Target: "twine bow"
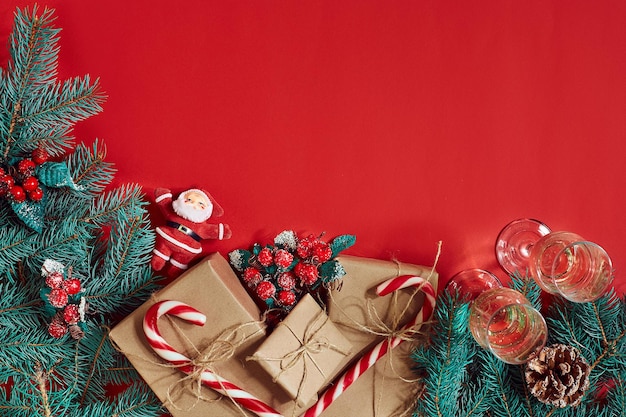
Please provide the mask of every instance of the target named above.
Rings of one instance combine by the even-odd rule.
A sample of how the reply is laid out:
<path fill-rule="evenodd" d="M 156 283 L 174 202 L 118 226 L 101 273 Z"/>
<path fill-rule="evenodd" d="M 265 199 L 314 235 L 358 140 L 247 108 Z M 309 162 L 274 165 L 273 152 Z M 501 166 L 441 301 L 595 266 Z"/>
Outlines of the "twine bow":
<path fill-rule="evenodd" d="M 324 327 L 329 320 L 328 316 L 322 310 L 307 327 L 301 338 L 286 322 L 282 322 L 278 325 L 287 328 L 290 332 L 299 342 L 299 347 L 287 353 L 280 358 L 266 358 L 266 360 L 279 360 L 281 370 L 278 375 L 273 379 L 275 383 L 282 373 L 292 368 L 302 361 L 304 364 L 305 375 L 306 373 L 306 357 L 313 364 L 322 376 L 326 379 L 325 373 L 313 355 L 321 353 L 327 350 L 331 350 L 346 356 L 349 352 L 343 350 L 338 346 L 333 344 L 324 336 L 318 337 L 318 334 Z M 318 325 L 321 320 L 323 322 Z"/>
<path fill-rule="evenodd" d="M 273 382 L 277 382 L 284 373 L 302 363 L 303 372 L 298 383 L 295 401 L 301 399 L 302 393 L 309 374 L 309 363 L 313 364 L 321 376 L 326 380 L 327 376 L 315 356 L 326 351 L 333 351 L 345 356 L 349 355 L 350 350 L 345 350 L 335 344 L 331 343 L 326 336 L 320 334 L 330 319 L 324 311 L 320 310 L 313 320 L 308 323 L 301 337 L 298 332 L 291 327 L 288 322 L 283 321 L 277 326 L 286 328 L 298 342 L 298 347 L 280 356 L 275 357 L 258 355 L 258 354 L 247 358 L 247 360 L 262 361 L 272 361 L 279 362 L 280 369 L 273 377 Z"/>
<path fill-rule="evenodd" d="M 436 274 L 435 269 L 441 253 L 442 242 L 440 240 L 437 244 L 437 251 L 434 262 L 427 277 L 424 278 L 424 283 L 414 288 L 408 300 L 401 307 L 399 304 L 398 291 L 393 292 L 390 304 L 387 310 L 393 313 L 388 325 L 381 316 L 371 300 L 366 300 L 366 318 L 365 323 L 361 323 L 345 311 L 333 298 L 332 292 L 329 292 L 330 302 L 350 321 L 347 323 L 343 322 L 339 324 L 351 329 L 367 334 L 381 337 L 390 344 L 393 339 L 398 339 L 404 342 L 416 343 L 421 332 L 418 327 L 429 323 L 428 321 L 417 323 L 413 326 L 404 327 L 400 324 L 406 316 L 415 298 L 421 293 L 424 286 Z M 388 360 L 384 365 L 381 385 L 383 389 L 375 396 L 373 414 L 379 415 L 382 404 L 385 378 L 387 378 L 385 370 L 389 366 L 393 376 L 406 383 L 416 384 L 421 387 L 420 382 L 421 378 L 417 377 L 412 379 L 403 377 L 397 369 L 394 349 L 389 349 Z M 393 415 L 409 416 L 414 408 L 410 403 L 397 408 Z M 399 261 L 394 260 L 397 267 L 396 277 L 403 276 L 402 265 Z"/>
<path fill-rule="evenodd" d="M 188 361 L 175 363 L 171 362 L 154 361 L 143 355 L 124 352 L 111 338 L 110 340 L 114 348 L 125 355 L 134 357 L 158 367 L 182 370 L 185 373 L 167 388 L 165 403 L 169 403 L 175 409 L 185 411 L 191 411 L 201 400 L 210 403 L 220 401 L 224 395 L 229 398 L 242 416 L 246 417 L 249 415 L 239 403 L 231 396 L 230 392 L 219 377 L 215 378 L 222 391 L 220 395 L 209 397 L 203 396 L 202 372 L 214 372 L 215 366 L 234 357 L 241 346 L 265 331 L 266 324 L 265 315 L 257 321 L 250 321 L 227 328 L 208 343 L 205 349 L 199 350 L 180 327 L 169 315 L 165 315 L 170 323 L 170 327 L 185 341 L 188 350 L 194 352 Z M 174 397 L 182 395 L 186 391 L 190 392 L 196 401 L 188 407 L 182 407 Z M 255 331 L 245 330 L 249 326 L 253 327 Z M 153 300 L 158 303 L 157 298 L 153 296 Z"/>
<path fill-rule="evenodd" d="M 168 387 L 166 395 L 168 401 L 175 409 L 188 411 L 194 408 L 199 401 L 214 402 L 219 401 L 223 396 L 219 396 L 210 398 L 203 395 L 203 387 L 202 374 L 207 371 L 215 373 L 215 366 L 228 360 L 235 356 L 237 349 L 263 330 L 259 329 L 251 334 L 246 335 L 245 328 L 249 326 L 257 326 L 265 321 L 245 323 L 228 328 L 211 341 L 204 350 L 200 351 L 185 334 L 179 326 L 168 317 L 173 327 L 186 341 L 195 353 L 188 363 L 182 365 L 193 369 L 188 373 L 184 374 L 175 382 Z M 189 407 L 181 408 L 173 398 L 175 390 L 185 390 L 185 384 L 188 380 L 192 384 L 191 391 L 195 399 L 194 403 Z M 243 416 L 248 416 L 238 402 L 232 401 Z M 164 367 L 179 368 L 182 366 L 169 363 L 158 363 Z"/>

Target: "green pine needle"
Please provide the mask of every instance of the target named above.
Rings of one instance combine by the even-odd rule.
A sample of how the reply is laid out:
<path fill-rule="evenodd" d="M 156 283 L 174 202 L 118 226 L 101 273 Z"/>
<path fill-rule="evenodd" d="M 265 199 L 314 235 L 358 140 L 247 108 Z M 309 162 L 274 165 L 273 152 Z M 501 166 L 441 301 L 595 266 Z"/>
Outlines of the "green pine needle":
<path fill-rule="evenodd" d="M 154 236 L 146 211 L 147 203 L 140 187 L 134 184 L 110 187 L 115 171 L 112 164 L 105 161 L 106 149 L 97 139 L 91 148 L 81 144 L 72 149 L 71 131 L 76 123 L 100 112 L 103 100 L 98 81 L 91 81 L 90 76 L 77 77 L 61 83 L 56 80 L 58 60 L 58 30 L 52 26 L 54 19 L 51 9 L 41 11 L 36 8 L 16 11 L 14 31 L 10 40 L 11 60 L 6 71 L 0 71 L 0 165 L 6 169 L 16 161 L 30 156 L 32 149 L 41 148 L 56 157 L 67 154 L 60 165 L 48 166 L 51 170 L 39 172 L 47 182 L 62 182 L 71 186 L 59 188 L 44 188 L 42 233 L 36 233 L 17 217 L 6 199 L 0 199 L 0 321 L 0 381 L 3 393 L 0 397 L 0 415 L 10 417 L 29 416 L 144 416 L 161 414 L 163 406 L 123 356 L 113 346 L 108 337 L 109 330 L 121 317 L 143 303 L 157 287 L 150 266 L 150 253 L 154 243 Z M 80 281 L 87 305 L 84 337 L 77 341 L 66 335 L 56 339 L 47 333 L 48 319 L 39 292 L 46 285 L 41 273 L 42 265 L 47 258 L 60 262 Z M 130 384 L 129 389 L 112 398 L 107 397 L 108 384 Z"/>
<path fill-rule="evenodd" d="M 573 303 L 557 298 L 545 314 L 548 327 L 549 343 L 564 343 L 578 348 L 591 366 L 590 387 L 578 407 L 557 408 L 543 404 L 530 394 L 524 380 L 523 366 L 506 364 L 478 345 L 470 335 L 468 327 L 469 305 L 445 292 L 438 297 L 429 343 L 418 347 L 414 352 L 417 373 L 426 375 L 422 381 L 425 387 L 423 396 L 418 399 L 415 416 L 449 416 L 572 417 L 585 416 L 604 417 L 621 415 L 626 406 L 626 391 L 624 384 L 626 375 L 626 299 L 617 297 L 613 290 L 593 303 Z M 512 277 L 512 287 L 522 292 L 536 308 L 540 308 L 539 299 L 540 289 L 534 281 L 519 275 Z M 608 386 L 608 394 L 601 395 L 603 388 Z"/>

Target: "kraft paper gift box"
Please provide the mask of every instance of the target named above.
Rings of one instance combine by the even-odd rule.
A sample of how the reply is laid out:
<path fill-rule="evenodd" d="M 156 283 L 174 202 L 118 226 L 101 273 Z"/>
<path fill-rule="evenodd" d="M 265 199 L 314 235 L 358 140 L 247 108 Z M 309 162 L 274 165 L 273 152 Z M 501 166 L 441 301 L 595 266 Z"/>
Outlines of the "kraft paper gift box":
<path fill-rule="evenodd" d="M 353 356 L 344 360 L 345 367 L 355 361 L 384 338 L 364 330 L 360 325 L 378 331 L 384 328 L 377 325 L 379 317 L 386 327 L 401 328 L 418 313 L 425 299 L 421 293 L 411 299 L 412 289 L 404 289 L 380 298 L 374 291 L 379 284 L 389 279 L 402 275 L 415 275 L 427 278 L 436 292 L 438 275 L 431 266 L 429 267 L 343 255 L 337 258 L 346 271 L 341 289 L 332 292 L 328 306 L 328 315 L 352 344 L 354 348 Z M 330 417 L 357 416 L 362 417 L 385 417 L 398 416 L 409 410 L 408 415 L 412 415 L 412 405 L 420 385 L 415 382 L 416 376 L 411 370 L 413 363 L 410 357 L 412 345 L 408 342 L 403 342 L 397 347 L 391 350 L 337 398 L 321 416 Z"/>
<path fill-rule="evenodd" d="M 307 294 L 298 303 L 285 319 L 275 328 L 271 334 L 255 353 L 251 359 L 255 360 L 299 405 L 304 406 L 317 399 L 317 393 L 328 385 L 336 375 L 342 362 L 349 354 L 352 348 L 351 344 L 332 322 L 312 296 Z"/>
<path fill-rule="evenodd" d="M 234 356 L 227 360 L 215 364 L 213 369 L 217 374 L 256 396 L 286 416 L 299 415 L 304 411 L 255 363 L 246 361 L 258 348 L 265 339 L 264 325 L 260 323 L 261 313 L 224 258 L 219 253 L 210 255 L 169 285 L 153 295 L 148 301 L 119 323 L 110 333 L 111 339 L 126 356 L 174 417 L 195 417 L 200 416 L 241 417 L 242 413 L 229 398 L 223 397 L 218 401 L 199 401 L 195 392 L 190 389 L 180 389 L 180 382 L 186 375 L 177 369 L 169 366 L 152 351 L 145 338 L 142 327 L 144 315 L 151 305 L 162 300 L 176 300 L 190 305 L 208 316 L 205 326 L 196 326 L 175 318 L 162 317 L 159 321 L 159 329 L 163 337 L 180 352 L 191 358 L 195 357 L 221 334 L 230 329 L 239 329 L 238 334 L 243 342 L 237 348 Z M 204 386 L 201 395 L 215 400 L 221 396 Z M 191 381 L 187 381 L 187 388 L 191 385 Z M 243 414 L 253 416 L 249 411 Z"/>

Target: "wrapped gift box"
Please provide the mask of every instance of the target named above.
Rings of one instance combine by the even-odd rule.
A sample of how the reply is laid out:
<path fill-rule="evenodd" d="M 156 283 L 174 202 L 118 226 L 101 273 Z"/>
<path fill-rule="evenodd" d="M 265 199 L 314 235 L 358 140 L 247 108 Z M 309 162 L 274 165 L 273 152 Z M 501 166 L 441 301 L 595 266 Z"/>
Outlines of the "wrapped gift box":
<path fill-rule="evenodd" d="M 311 295 L 306 294 L 298 303 L 285 319 L 278 325 L 267 339 L 254 354 L 252 359 L 256 360 L 287 393 L 302 406 L 317 399 L 317 393 L 328 385 L 337 374 L 341 362 L 351 353 L 352 345 L 333 323 Z"/>
<path fill-rule="evenodd" d="M 198 401 L 192 391 L 173 389 L 185 375 L 177 369 L 163 365 L 163 361 L 155 354 L 146 342 L 142 327 L 144 315 L 150 306 L 159 301 L 168 299 L 185 302 L 207 315 L 207 324 L 201 328 L 178 320 L 161 318 L 159 328 L 164 338 L 186 356 L 193 357 L 224 331 L 248 323 L 242 329 L 246 338 L 231 359 L 215 365 L 215 372 L 256 396 L 287 417 L 299 416 L 316 401 L 314 396 L 307 404 L 297 404 L 284 389 L 273 382 L 271 376 L 255 361 L 247 361 L 267 339 L 260 324 L 260 311 L 241 284 L 225 259 L 219 254 L 213 254 L 156 294 L 143 305 L 117 325 L 111 332 L 111 337 L 175 417 L 215 416 L 226 417 L 241 417 L 241 413 L 227 397 L 214 402 Z M 393 296 L 379 297 L 374 292 L 377 285 L 388 279 L 402 274 L 431 275 L 430 281 L 436 289 L 437 274 L 431 268 L 349 256 L 339 256 L 340 261 L 347 273 L 341 291 L 334 291 L 327 309 L 329 318 L 352 345 L 352 353 L 343 359 L 338 369 L 343 370 L 382 338 L 356 329 L 354 323 L 370 325 L 372 310 L 389 325 L 393 324 L 399 310 L 403 310 L 409 300 L 409 291 L 403 289 L 396 300 Z M 381 360 L 364 374 L 323 413 L 321 417 L 371 416 L 388 417 L 406 408 L 414 396 L 415 384 L 404 382 L 399 376 L 414 379 L 411 371 L 410 346 L 405 342 Z M 421 296 L 412 300 L 405 314 L 396 324 L 401 326 L 418 312 L 423 300 Z M 203 396 L 218 398 L 210 389 L 203 389 Z M 176 404 L 168 404 L 168 391 Z M 368 299 L 375 310 L 368 309 Z"/>
<path fill-rule="evenodd" d="M 355 351 L 351 357 L 344 360 L 345 367 L 356 360 L 383 338 L 363 330 L 360 326 L 380 330 L 378 319 L 391 328 L 400 328 L 415 316 L 422 307 L 424 299 L 423 294 L 412 297 L 413 288 L 405 289 L 383 297 L 377 296 L 375 292 L 377 286 L 388 279 L 402 275 L 415 275 L 428 278 L 436 292 L 438 275 L 433 268 L 408 264 L 343 255 L 338 258 L 347 273 L 343 279 L 341 290 L 332 292 L 328 306 L 328 313 L 330 318 L 351 342 Z M 413 382 L 416 377 L 411 370 L 413 364 L 410 354 L 412 345 L 405 341 L 381 359 L 346 390 L 321 416 L 326 417 L 358 416 L 363 417 L 388 417 L 400 415 L 412 407 L 419 385 Z"/>
<path fill-rule="evenodd" d="M 164 366 L 164 361 L 155 354 L 147 343 L 142 328 L 144 315 L 150 306 L 161 300 L 177 300 L 188 304 L 207 315 L 207 322 L 202 328 L 176 319 L 160 318 L 159 328 L 163 337 L 180 352 L 191 358 L 197 356 L 197 350 L 201 352 L 225 330 L 239 328 L 245 341 L 237 349 L 233 357 L 214 366 L 215 372 L 245 390 L 255 395 L 286 416 L 299 415 L 303 411 L 256 363 L 245 359 L 254 353 L 265 339 L 264 326 L 260 324 L 260 311 L 241 284 L 228 263 L 221 255 L 216 253 L 209 256 L 169 285 L 155 294 L 143 305 L 123 320 L 111 331 L 110 336 L 157 395 L 164 403 L 174 417 L 193 417 L 200 416 L 241 417 L 241 411 L 235 407 L 230 399 L 224 397 L 219 401 L 198 401 L 193 391 L 178 389 L 177 385 L 185 375 L 175 368 Z M 209 398 L 218 398 L 218 394 L 204 387 L 202 395 Z M 168 402 L 168 392 L 174 403 Z"/>

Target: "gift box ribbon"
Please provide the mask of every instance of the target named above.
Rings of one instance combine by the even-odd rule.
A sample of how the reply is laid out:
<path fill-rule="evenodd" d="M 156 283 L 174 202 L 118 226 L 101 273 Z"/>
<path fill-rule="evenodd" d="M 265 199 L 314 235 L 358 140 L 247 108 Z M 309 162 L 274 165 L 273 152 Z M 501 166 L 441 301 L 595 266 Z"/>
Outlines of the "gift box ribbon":
<path fill-rule="evenodd" d="M 169 362 L 169 366 L 175 367 L 188 376 L 181 378 L 180 383 L 190 379 L 197 382 L 197 388 L 198 392 L 197 401 L 201 400 L 200 393 L 202 384 L 230 398 L 243 414 L 242 407 L 262 417 L 283 417 L 280 413 L 252 395 L 215 373 L 210 367 L 215 362 L 213 358 L 208 359 L 207 355 L 203 355 L 201 362 L 204 362 L 204 367 L 200 366 L 193 360 L 179 352 L 162 337 L 157 324 L 160 317 L 164 315 L 171 315 L 182 319 L 192 324 L 202 326 L 206 321 L 206 316 L 191 306 L 178 301 L 165 300 L 158 302 L 149 308 L 144 318 L 143 329 L 149 344 L 157 355 Z M 225 350 L 218 348 L 217 350 L 223 355 Z M 237 326 L 238 329 L 250 323 Z"/>
<path fill-rule="evenodd" d="M 302 361 L 304 364 L 304 373 L 301 379 L 300 385 L 302 386 L 306 379 L 307 367 L 307 363 L 309 360 L 326 380 L 326 376 L 322 368 L 315 359 L 314 355 L 330 350 L 334 351 L 342 355 L 347 356 L 350 352 L 343 349 L 329 342 L 326 337 L 317 337 L 318 333 L 323 329 L 326 323 L 330 320 L 324 311 L 320 311 L 315 318 L 306 328 L 302 337 L 285 322 L 282 322 L 278 325 L 285 327 L 294 337 L 299 342 L 299 347 L 287 353 L 280 357 L 249 357 L 248 360 L 280 361 L 280 372 L 272 379 L 275 383 L 282 373 L 292 368 Z M 308 361 L 304 360 L 308 358 Z"/>

